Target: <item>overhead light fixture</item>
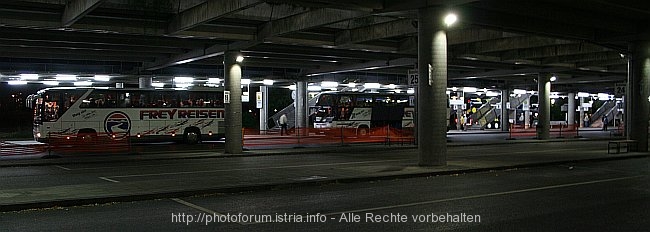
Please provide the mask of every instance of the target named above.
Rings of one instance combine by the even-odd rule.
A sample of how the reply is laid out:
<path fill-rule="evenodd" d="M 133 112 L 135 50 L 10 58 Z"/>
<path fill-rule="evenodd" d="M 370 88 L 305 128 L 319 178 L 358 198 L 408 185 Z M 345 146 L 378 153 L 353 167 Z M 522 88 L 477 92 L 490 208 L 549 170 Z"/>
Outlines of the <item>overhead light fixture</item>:
<path fill-rule="evenodd" d="M 307 87 L 308 91 L 321 91 L 322 89 L 322 87 L 318 85 L 311 85 Z"/>
<path fill-rule="evenodd" d="M 155 82 L 151 84 L 154 88 L 155 87 L 161 88 L 165 86 L 165 83 L 159 82 Z"/>
<path fill-rule="evenodd" d="M 110 81 L 110 76 L 108 75 L 95 75 L 94 78 L 95 81 L 104 81 L 102 82 Z"/>
<path fill-rule="evenodd" d="M 520 89 L 514 89 L 513 92 L 515 94 L 525 94 L 527 93 L 526 90 Z"/>
<path fill-rule="evenodd" d="M 244 85 L 249 85 L 251 82 L 251 80 L 249 79 L 241 79 L 241 84 Z"/>
<path fill-rule="evenodd" d="M 475 93 L 477 90 L 477 88 L 473 87 L 464 87 L 463 90 L 464 92 L 469 93 Z"/>
<path fill-rule="evenodd" d="M 236 62 L 241 63 L 244 59 L 245 58 L 241 55 L 238 55 L 236 58 Z"/>
<path fill-rule="evenodd" d="M 221 79 L 219 78 L 208 78 L 208 82 L 206 83 L 220 83 L 221 81 Z"/>
<path fill-rule="evenodd" d="M 10 81 L 6 82 L 10 85 L 24 85 L 28 83 L 27 81 L 15 80 Z"/>
<path fill-rule="evenodd" d="M 37 74 L 20 74 L 20 79 L 23 80 L 37 80 L 39 79 L 39 75 Z"/>
<path fill-rule="evenodd" d="M 456 91 L 458 91 L 458 88 L 456 87 L 452 87 L 451 90 L 455 92 Z"/>
<path fill-rule="evenodd" d="M 550 77 L 550 81 L 553 82 L 557 80 L 557 77 L 554 75 Z"/>
<path fill-rule="evenodd" d="M 193 84 L 189 83 L 178 83 L 180 84 L 176 84 L 174 85 L 178 88 L 187 88 L 193 86 Z"/>
<path fill-rule="evenodd" d="M 458 19 L 457 15 L 453 13 L 450 13 L 446 15 L 444 19 L 444 22 L 447 27 L 449 27 L 454 24 L 457 20 Z"/>
<path fill-rule="evenodd" d="M 415 92 L 413 88 L 409 88 L 407 91 L 408 94 L 414 94 Z"/>
<path fill-rule="evenodd" d="M 364 86 L 365 88 L 370 89 L 377 89 L 381 88 L 381 85 L 378 83 L 365 83 Z"/>
<path fill-rule="evenodd" d="M 44 81 L 42 82 L 44 85 L 55 86 L 59 85 L 59 82 L 57 81 Z"/>
<path fill-rule="evenodd" d="M 349 82 L 347 85 L 347 87 L 353 88 L 356 87 L 356 83 L 352 82 Z"/>
<path fill-rule="evenodd" d="M 337 88 L 339 84 L 338 82 L 332 81 L 322 81 L 321 84 L 322 87 L 327 88 Z"/>
<path fill-rule="evenodd" d="M 268 79 L 264 79 L 263 82 L 264 85 L 270 86 L 274 84 L 274 80 Z"/>
<path fill-rule="evenodd" d="M 488 91 L 486 93 L 487 98 L 488 97 L 495 97 L 499 95 L 499 94 L 498 92 Z"/>
<path fill-rule="evenodd" d="M 91 86 L 92 84 L 92 82 L 88 81 L 81 81 L 79 82 L 74 82 L 74 86 Z"/>
<path fill-rule="evenodd" d="M 394 84 L 390 84 L 389 83 L 388 88 L 393 89 L 397 88 L 396 87 L 396 85 Z"/>
<path fill-rule="evenodd" d="M 297 85 L 293 84 L 287 87 L 291 90 L 296 90 L 296 86 Z"/>
<path fill-rule="evenodd" d="M 604 101 L 609 100 L 609 95 L 606 93 L 598 93 L 597 95 L 599 100 L 600 100 Z"/>
<path fill-rule="evenodd" d="M 193 79 L 195 78 L 191 77 L 177 76 L 179 77 L 174 77 L 174 82 L 177 83 L 191 83 L 195 80 Z"/>
<path fill-rule="evenodd" d="M 590 97 L 590 94 L 585 92 L 578 92 L 577 96 L 580 97 Z"/>
<path fill-rule="evenodd" d="M 55 77 L 56 80 L 68 81 L 72 81 L 77 80 L 77 76 L 75 75 L 61 74 L 57 74 Z"/>

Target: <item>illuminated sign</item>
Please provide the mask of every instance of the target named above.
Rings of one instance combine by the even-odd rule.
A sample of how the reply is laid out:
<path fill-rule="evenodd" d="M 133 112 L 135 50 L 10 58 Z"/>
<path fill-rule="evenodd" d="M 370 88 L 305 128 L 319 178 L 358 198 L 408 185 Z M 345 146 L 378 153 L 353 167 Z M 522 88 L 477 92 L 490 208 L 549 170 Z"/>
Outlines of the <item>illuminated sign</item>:
<path fill-rule="evenodd" d="M 140 120 L 149 119 L 172 119 L 177 118 L 175 119 L 190 118 L 224 118 L 225 112 L 223 109 L 215 110 L 216 109 L 209 110 L 197 109 L 187 110 L 172 109 L 168 110 L 140 110 Z"/>

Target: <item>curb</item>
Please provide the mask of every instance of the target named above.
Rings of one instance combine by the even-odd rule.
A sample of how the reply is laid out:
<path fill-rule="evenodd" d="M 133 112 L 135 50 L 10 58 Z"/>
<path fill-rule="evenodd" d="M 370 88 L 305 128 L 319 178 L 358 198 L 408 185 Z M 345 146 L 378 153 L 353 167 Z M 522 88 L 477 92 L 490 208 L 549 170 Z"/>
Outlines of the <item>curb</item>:
<path fill-rule="evenodd" d="M 617 157 L 592 158 L 588 159 L 558 161 L 534 163 L 511 165 L 494 167 L 438 171 L 380 176 L 357 177 L 323 180 L 318 180 L 288 183 L 264 184 L 251 185 L 247 186 L 223 187 L 218 187 L 171 192 L 163 192 L 129 195 L 79 199 L 72 199 L 42 202 L 23 203 L 8 205 L 0 205 L 0 212 L 18 211 L 22 210 L 43 208 L 62 207 L 78 206 L 94 204 L 101 204 L 119 202 L 125 202 L 172 198 L 186 197 L 198 195 L 220 193 L 232 193 L 269 190 L 277 188 L 308 186 L 315 186 L 340 183 L 353 183 L 373 181 L 390 180 L 447 175 L 473 173 L 507 170 L 512 169 L 550 166 L 571 163 L 579 163 L 602 162 L 618 160 L 645 158 L 650 157 L 647 153 L 643 155 L 633 155 Z"/>

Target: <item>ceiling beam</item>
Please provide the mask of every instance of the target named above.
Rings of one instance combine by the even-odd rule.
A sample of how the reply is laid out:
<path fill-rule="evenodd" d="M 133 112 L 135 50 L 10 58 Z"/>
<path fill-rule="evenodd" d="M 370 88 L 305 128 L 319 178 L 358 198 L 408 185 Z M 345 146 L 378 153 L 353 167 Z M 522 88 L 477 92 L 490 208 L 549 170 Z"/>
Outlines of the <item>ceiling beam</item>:
<path fill-rule="evenodd" d="M 195 61 L 215 56 L 221 55 L 227 50 L 241 50 L 249 48 L 262 43 L 268 38 L 272 38 L 293 32 L 300 31 L 337 22 L 368 15 L 370 13 L 335 9 L 325 9 L 321 8 L 279 19 L 270 21 L 260 26 L 255 40 L 237 42 L 226 45 L 216 45 L 201 49 L 195 49 L 187 53 L 175 56 L 169 59 L 161 60 L 151 64 L 145 65 L 144 70 L 154 70 L 166 67 Z"/>
<path fill-rule="evenodd" d="M 231 14 L 257 5 L 263 3 L 263 1 L 255 0 L 208 0 L 206 2 L 186 10 L 174 16 L 167 29 L 167 33 L 174 34 L 184 30 L 187 30 L 207 22 L 230 15 Z"/>
<path fill-rule="evenodd" d="M 335 40 L 337 46 L 342 46 L 350 44 L 363 42 L 386 38 L 418 33 L 417 32 L 416 24 L 414 20 L 406 19 L 401 20 L 396 20 L 389 22 L 383 23 L 347 30 L 337 33 Z"/>
<path fill-rule="evenodd" d="M 533 59 L 557 56 L 571 55 L 592 53 L 596 52 L 600 52 L 611 51 L 610 49 L 592 44 L 586 43 L 574 43 L 572 44 L 563 44 L 540 47 L 528 48 L 523 49 L 511 50 L 500 53 L 500 57 L 505 61 L 509 60 L 522 59 Z"/>
<path fill-rule="evenodd" d="M 61 20 L 61 24 L 65 27 L 69 27 L 70 26 L 90 12 L 106 0 L 72 0 L 67 3 Z"/>
<path fill-rule="evenodd" d="M 340 73 L 381 69 L 398 67 L 409 66 L 413 66 L 417 63 L 417 59 L 413 58 L 400 58 L 392 60 L 378 60 L 355 64 L 340 66 L 329 66 L 319 69 L 306 71 L 305 75 L 312 76 L 319 75 Z"/>

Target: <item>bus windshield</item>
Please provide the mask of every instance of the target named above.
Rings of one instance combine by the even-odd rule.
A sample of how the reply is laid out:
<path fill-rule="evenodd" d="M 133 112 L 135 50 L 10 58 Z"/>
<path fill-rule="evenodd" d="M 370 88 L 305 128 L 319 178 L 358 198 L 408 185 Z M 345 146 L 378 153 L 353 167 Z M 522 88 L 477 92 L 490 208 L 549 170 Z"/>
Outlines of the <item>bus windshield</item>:
<path fill-rule="evenodd" d="M 82 95 L 87 91 L 85 90 L 80 90 L 58 91 L 54 90 L 52 91 L 47 91 L 39 94 L 36 99 L 35 118 L 34 116 L 35 122 L 51 122 L 55 121 L 65 113 L 79 98 Z"/>

